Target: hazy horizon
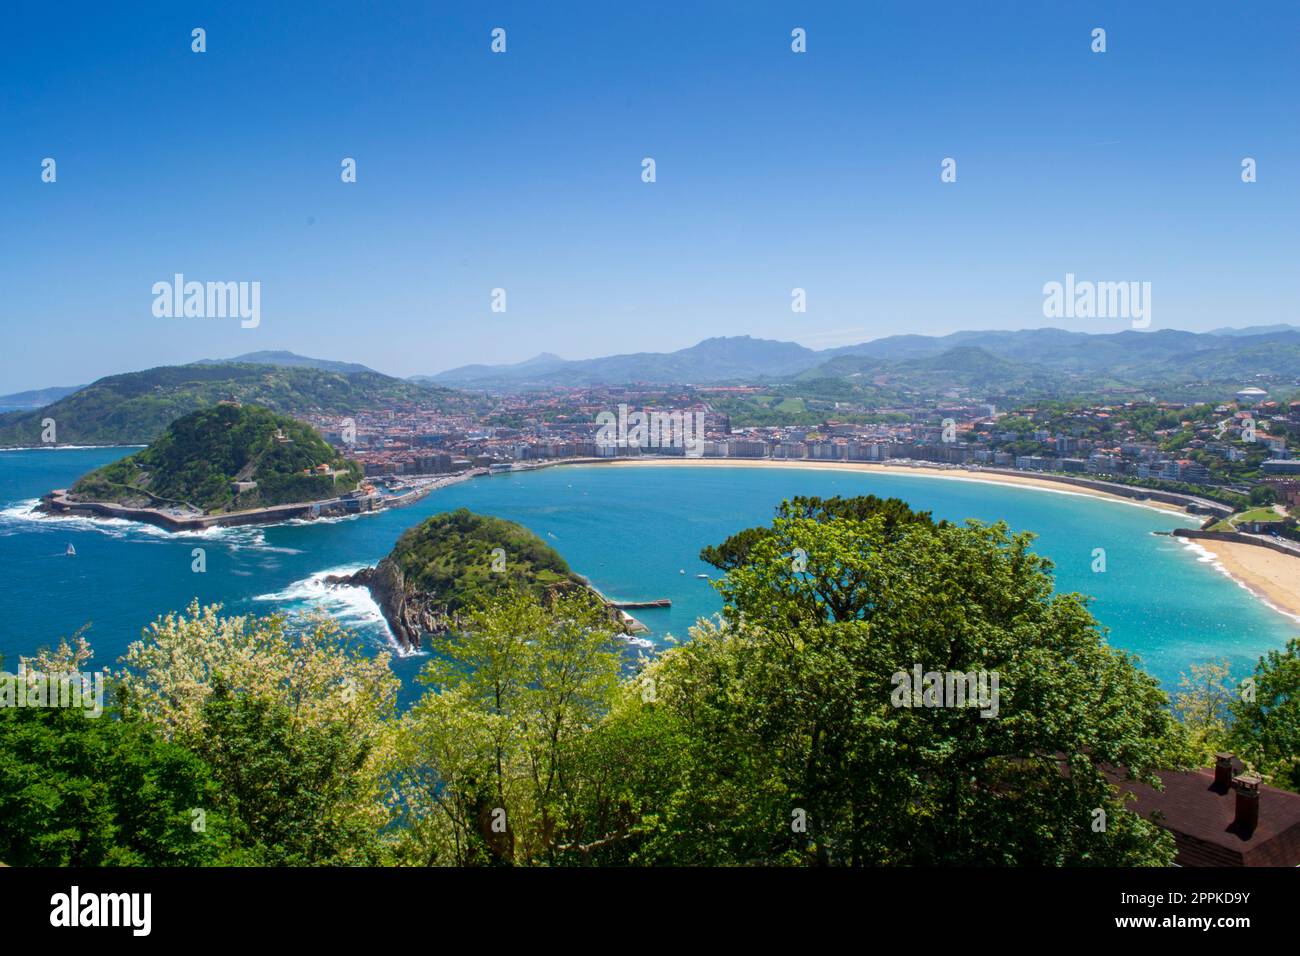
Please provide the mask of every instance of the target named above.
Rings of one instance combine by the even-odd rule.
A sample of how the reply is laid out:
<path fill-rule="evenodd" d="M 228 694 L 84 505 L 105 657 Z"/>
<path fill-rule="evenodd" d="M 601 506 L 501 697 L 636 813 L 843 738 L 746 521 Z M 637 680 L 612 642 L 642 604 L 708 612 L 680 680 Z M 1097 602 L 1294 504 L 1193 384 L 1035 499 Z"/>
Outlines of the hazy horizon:
<path fill-rule="evenodd" d="M 632 354 L 611 352 L 592 355 L 562 355 L 548 350 L 514 359 L 503 358 L 484 362 L 469 362 L 409 375 L 398 375 L 383 368 L 377 368 L 362 361 L 330 355 L 309 353 L 289 348 L 260 348 L 237 354 L 219 356 L 209 355 L 163 363 L 163 365 L 181 365 L 208 362 L 232 361 L 244 355 L 281 352 L 290 353 L 300 358 L 358 364 L 380 373 L 403 379 L 415 377 L 435 377 L 442 373 L 468 366 L 507 366 L 520 364 L 549 353 L 564 361 L 580 361 Z M 51 382 L 47 384 L 15 389 L 0 388 L 0 397 L 45 389 L 76 386 L 82 387 L 107 376 L 145 370 L 154 366 L 114 369 L 82 382 Z M 1081 331 L 1058 326 L 1039 325 L 1007 329 L 960 329 L 950 333 L 926 333 L 929 337 L 940 338 L 958 332 L 976 333 L 1009 331 L 1020 332 L 1054 329 L 1062 331 Z M 678 349 L 664 349 L 663 352 L 673 352 L 691 348 L 713 338 L 750 338 L 776 342 L 796 342 L 792 339 L 773 339 L 739 333 L 732 336 L 706 336 Z M 892 333 L 888 335 L 846 343 L 848 345 L 865 345 L 879 339 L 919 333 Z M 1198 333 L 1206 334 L 1212 331 L 1242 331 L 1251 327 L 1245 326 L 1227 326 Z M 815 351 L 822 351 L 843 346 L 804 345 Z M 1300 326 L 1287 323 L 1275 323 L 1293 330 L 1300 331 Z M 1189 332 L 1194 330 L 1171 328 L 1151 331 Z"/>

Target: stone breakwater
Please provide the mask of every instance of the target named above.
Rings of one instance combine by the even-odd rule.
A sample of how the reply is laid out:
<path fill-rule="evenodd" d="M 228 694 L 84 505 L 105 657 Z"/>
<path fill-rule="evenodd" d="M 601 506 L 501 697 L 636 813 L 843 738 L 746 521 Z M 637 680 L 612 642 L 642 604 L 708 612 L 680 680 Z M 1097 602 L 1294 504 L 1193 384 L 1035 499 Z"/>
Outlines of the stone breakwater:
<path fill-rule="evenodd" d="M 107 502 L 85 501 L 72 498 L 69 489 L 57 489 L 42 496 L 37 509 L 45 513 L 122 519 L 152 524 L 172 532 L 201 530 L 213 527 L 230 527 L 353 515 L 406 506 L 417 502 L 433 491 L 486 473 L 486 469 L 476 469 L 469 472 L 425 481 L 394 494 L 356 494 L 310 502 L 291 503 L 233 512 L 207 514 L 181 508 L 136 507 Z"/>
<path fill-rule="evenodd" d="M 143 508 L 126 506 L 108 502 L 81 501 L 70 498 L 68 489 L 57 489 L 42 497 L 38 509 L 46 513 L 122 519 L 147 523 L 172 531 L 202 530 L 206 528 L 275 523 L 298 519 L 344 516 L 377 510 L 384 505 L 372 497 L 330 499 L 316 502 L 296 503 L 218 514 L 205 514 L 177 509 Z"/>

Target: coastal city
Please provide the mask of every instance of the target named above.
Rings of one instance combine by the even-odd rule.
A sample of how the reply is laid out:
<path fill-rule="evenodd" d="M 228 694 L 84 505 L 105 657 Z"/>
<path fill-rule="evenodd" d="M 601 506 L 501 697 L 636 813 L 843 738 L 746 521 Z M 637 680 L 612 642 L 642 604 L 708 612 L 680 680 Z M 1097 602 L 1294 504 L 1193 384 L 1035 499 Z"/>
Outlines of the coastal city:
<path fill-rule="evenodd" d="M 1215 404 L 1167 402 L 1073 405 L 1041 404 L 1003 411 L 990 404 L 939 404 L 876 409 L 875 422 L 841 421 L 832 403 L 820 425 L 737 425 L 710 400 L 721 393 L 760 392 L 760 387 L 675 388 L 622 386 L 602 388 L 560 389 L 500 397 L 486 416 L 448 415 L 409 404 L 345 416 L 304 416 L 327 440 L 362 464 L 368 479 L 409 479 L 471 472 L 520 470 L 572 459 L 602 460 L 644 456 L 874 463 L 1009 471 L 1120 482 L 1154 491 L 1192 493 L 1225 504 L 1278 505 L 1279 528 L 1294 523 L 1283 509 L 1300 507 L 1300 458 L 1293 457 L 1300 429 L 1300 401 L 1278 402 L 1251 385 Z M 617 441 L 602 436 L 600 416 L 620 407 L 677 423 L 692 418 L 702 424 L 698 443 L 681 440 L 682 428 L 665 429 L 666 442 L 648 428 Z"/>

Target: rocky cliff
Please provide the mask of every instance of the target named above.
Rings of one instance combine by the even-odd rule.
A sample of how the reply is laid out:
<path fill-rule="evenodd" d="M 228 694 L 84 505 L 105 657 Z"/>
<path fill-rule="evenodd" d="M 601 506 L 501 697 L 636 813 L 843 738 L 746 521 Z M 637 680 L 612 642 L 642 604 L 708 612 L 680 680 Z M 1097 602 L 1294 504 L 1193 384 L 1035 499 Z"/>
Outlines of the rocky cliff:
<path fill-rule="evenodd" d="M 366 587 L 378 605 L 395 638 L 404 651 L 417 650 L 421 647 L 421 635 L 425 633 L 442 633 L 451 629 L 457 619 L 438 596 L 410 587 L 401 568 L 392 558 L 384 558 L 374 567 L 364 568 L 350 575 L 331 575 L 325 580 L 330 584 Z"/>

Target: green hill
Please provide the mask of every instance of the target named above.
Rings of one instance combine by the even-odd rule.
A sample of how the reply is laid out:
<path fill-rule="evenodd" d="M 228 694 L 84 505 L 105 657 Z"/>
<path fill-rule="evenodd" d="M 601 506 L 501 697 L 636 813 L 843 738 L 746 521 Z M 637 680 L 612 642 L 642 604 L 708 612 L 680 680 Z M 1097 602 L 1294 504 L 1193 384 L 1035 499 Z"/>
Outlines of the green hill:
<path fill-rule="evenodd" d="M 401 569 L 409 588 L 434 594 L 454 612 L 509 586 L 541 593 L 557 585 L 565 586 L 581 582 L 559 553 L 530 531 L 517 523 L 460 509 L 431 517 L 402 534 L 389 556 Z M 504 571 L 493 571 L 494 550 L 500 549 L 498 566 L 504 563 Z"/>
<path fill-rule="evenodd" d="M 29 446 L 41 444 L 42 419 L 54 419 L 59 444 L 144 444 L 158 437 L 171 422 L 198 409 L 212 406 L 230 397 L 244 403 L 262 405 L 282 414 L 299 416 L 311 413 L 354 415 L 368 409 L 405 405 L 449 412 L 473 410 L 475 398 L 449 389 L 418 385 L 371 371 L 345 373 L 326 369 L 235 363 L 170 366 L 106 377 L 41 409 L 0 414 L 0 446 Z"/>
<path fill-rule="evenodd" d="M 222 404 L 187 415 L 172 423 L 161 437 L 143 450 L 84 475 L 70 490 L 75 500 L 108 501 L 135 507 L 187 504 L 208 514 L 331 498 L 356 489 L 363 475 L 360 465 L 341 457 L 310 426 L 262 407 Z M 255 486 L 236 493 L 236 482 L 256 482 Z M 328 467 L 330 474 L 320 472 L 320 466 Z"/>
<path fill-rule="evenodd" d="M 587 586 L 556 551 L 529 530 L 515 523 L 461 509 L 433 516 L 403 533 L 388 556 L 372 568 L 365 568 L 353 574 L 328 578 L 329 583 L 368 587 L 379 606 L 391 630 L 404 648 L 419 648 L 424 633 L 441 633 L 454 629 L 461 613 L 487 598 L 513 588 L 540 596 L 554 591 Z"/>

